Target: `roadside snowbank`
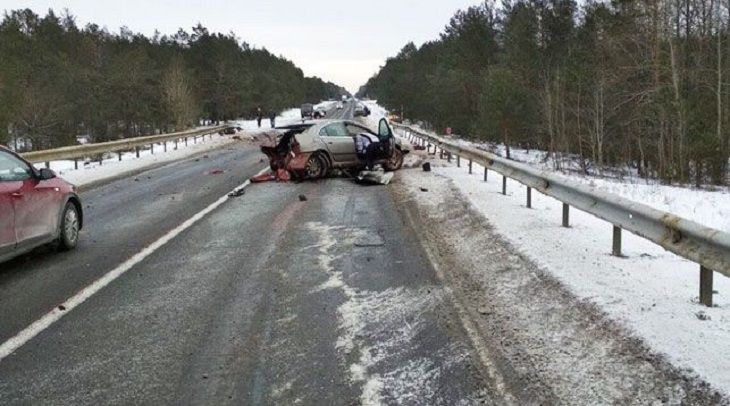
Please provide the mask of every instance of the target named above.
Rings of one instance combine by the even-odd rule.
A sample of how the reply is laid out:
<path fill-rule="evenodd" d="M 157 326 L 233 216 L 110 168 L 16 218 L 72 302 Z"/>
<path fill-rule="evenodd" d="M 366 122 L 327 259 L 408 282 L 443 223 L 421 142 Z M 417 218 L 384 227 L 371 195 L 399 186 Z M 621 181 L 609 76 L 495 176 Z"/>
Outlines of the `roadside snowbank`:
<path fill-rule="evenodd" d="M 99 161 L 87 162 L 79 162 L 79 170 L 74 169 L 74 161 L 52 161 L 49 166 L 61 177 L 74 184 L 81 187 L 130 174 L 145 168 L 185 158 L 202 152 L 224 146 L 235 141 L 231 136 L 222 136 L 215 134 L 211 137 L 206 135 L 204 142 L 199 137 L 196 144 L 190 136 L 186 147 L 183 141 L 179 143 L 176 151 L 174 142 L 167 142 L 167 152 L 163 152 L 164 148 L 162 144 L 155 144 L 153 155 L 150 149 L 140 150 L 140 157 L 136 159 L 136 154 L 132 152 L 123 153 L 121 162 L 116 154 L 108 154 L 100 165 Z M 34 165 L 38 168 L 45 167 L 42 163 Z"/>
<path fill-rule="evenodd" d="M 236 120 L 235 123 L 247 132 L 256 134 L 267 131 L 271 129 L 270 121 L 267 114 L 265 113 L 261 123 L 260 129 L 256 119 L 250 120 Z M 301 112 L 301 108 L 292 108 L 282 112 L 275 118 L 275 126 L 283 126 L 295 124 L 302 121 Z M 313 106 L 316 109 L 321 108 L 330 109 L 335 102 L 329 101 L 324 101 Z"/>
<path fill-rule="evenodd" d="M 509 179 L 507 196 L 501 195 L 502 177 L 492 171 L 487 182 L 483 182 L 483 168 L 475 164 L 471 176 L 465 164 L 460 169 L 431 155 L 432 173 L 418 172 L 420 185 L 427 189 L 435 183 L 451 180 L 474 208 L 486 218 L 509 242 L 559 280 L 578 297 L 596 304 L 612 318 L 635 332 L 654 350 L 667 355 L 671 363 L 681 368 L 690 368 L 718 389 L 730 394 L 730 358 L 720 354 L 730 354 L 730 279 L 715 273 L 715 307 L 707 308 L 698 304 L 698 265 L 677 256 L 648 241 L 624 232 L 624 259 L 611 256 L 611 224 L 578 210 L 571 210 L 571 228 L 561 228 L 562 203 L 537 192 L 533 193 L 533 209 L 525 208 L 525 187 Z M 717 228 L 728 222 L 722 215 L 728 210 L 727 193 L 705 192 L 703 198 L 691 196 L 698 192 L 680 188 L 652 189 L 648 187 L 632 189 L 632 185 L 616 185 L 606 190 L 615 193 L 634 193 L 637 198 L 648 204 L 662 202 L 674 212 L 679 208 L 691 208 L 677 214 L 706 222 L 711 220 Z M 425 158 L 424 151 L 419 151 L 420 158 Z M 656 198 L 652 193 L 664 193 Z M 698 204 L 704 198 L 705 205 Z"/>
<path fill-rule="evenodd" d="M 235 123 L 248 133 L 259 133 L 271 130 L 270 120 L 265 112 L 261 124 L 260 129 L 256 119 L 250 120 L 236 120 Z M 275 122 L 275 126 L 282 126 L 301 122 L 301 108 L 293 108 L 284 111 L 277 116 Z"/>
<path fill-rule="evenodd" d="M 550 171 L 567 179 L 650 206 L 715 229 L 730 232 L 730 190 L 726 187 L 713 190 L 699 189 L 681 186 L 672 186 L 662 185 L 655 181 L 643 179 L 633 175 L 622 178 L 612 178 L 579 174 L 574 166 L 569 172 L 554 171 L 551 162 L 545 159 L 546 155 L 545 151 L 510 148 L 510 155 L 513 160 L 524 163 L 542 170 Z M 467 141 L 459 140 L 462 144 L 477 148 L 488 150 L 501 156 L 506 156 L 504 145 L 480 144 Z"/>

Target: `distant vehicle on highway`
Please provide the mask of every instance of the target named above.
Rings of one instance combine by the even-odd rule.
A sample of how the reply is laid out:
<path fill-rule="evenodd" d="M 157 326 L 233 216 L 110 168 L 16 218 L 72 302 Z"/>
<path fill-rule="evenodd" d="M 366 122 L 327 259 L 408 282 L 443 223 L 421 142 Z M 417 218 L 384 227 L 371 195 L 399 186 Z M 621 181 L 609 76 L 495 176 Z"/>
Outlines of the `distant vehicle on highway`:
<path fill-rule="evenodd" d="M 348 97 L 346 95 L 342 95 L 341 97 L 341 101 L 344 103 L 347 103 Z"/>
<path fill-rule="evenodd" d="M 402 116 L 397 112 L 390 112 L 388 115 L 388 119 L 390 122 L 401 123 L 402 123 Z"/>
<path fill-rule="evenodd" d="M 60 178 L 51 170 L 45 168 L 38 170 L 31 164 L 6 148 L 0 146 L 0 262 L 22 254 L 42 245 L 55 242 L 59 250 L 69 250 L 76 247 L 83 222 L 83 211 L 81 201 L 73 185 Z"/>
<path fill-rule="evenodd" d="M 327 113 L 325 108 L 321 106 L 317 108 L 316 108 L 313 114 L 313 118 L 317 119 L 321 119 L 325 118 Z"/>
<path fill-rule="evenodd" d="M 340 110 L 344 108 L 343 104 L 342 102 L 338 102 L 336 106 L 337 109 Z"/>
<path fill-rule="evenodd" d="M 346 120 L 327 120 L 305 123 L 279 128 L 286 131 L 278 140 L 276 146 L 262 146 L 261 150 L 269 159 L 271 169 L 275 172 L 280 169 L 286 169 L 297 179 L 314 179 L 326 176 L 332 168 L 362 170 L 365 164 L 359 160 L 356 153 L 355 138 L 358 134 L 368 133 L 378 137 L 381 146 L 374 164 L 381 164 L 386 171 L 395 171 L 402 167 L 404 157 L 409 151 L 393 134 L 387 120 L 381 118 L 376 132 L 360 124 Z"/>
<path fill-rule="evenodd" d="M 362 104 L 358 104 L 355 108 L 354 112 L 354 116 L 356 117 L 360 116 L 365 117 L 370 115 L 370 110 L 366 106 Z"/>
<path fill-rule="evenodd" d="M 314 105 L 310 103 L 306 103 L 301 105 L 301 115 L 302 119 L 309 118 L 313 118 L 314 110 Z"/>
<path fill-rule="evenodd" d="M 242 130 L 242 128 L 237 126 L 230 126 L 220 131 L 219 134 L 224 135 L 232 135 Z"/>

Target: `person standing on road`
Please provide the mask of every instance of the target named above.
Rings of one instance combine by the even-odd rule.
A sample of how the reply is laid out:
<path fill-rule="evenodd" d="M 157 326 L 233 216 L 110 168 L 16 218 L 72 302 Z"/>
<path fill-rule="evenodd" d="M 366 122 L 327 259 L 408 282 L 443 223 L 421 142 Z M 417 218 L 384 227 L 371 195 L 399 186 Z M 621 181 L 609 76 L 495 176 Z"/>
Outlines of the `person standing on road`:
<path fill-rule="evenodd" d="M 270 125 L 272 129 L 275 128 L 275 124 L 276 116 L 277 115 L 275 111 L 270 111 L 269 114 Z"/>
<path fill-rule="evenodd" d="M 261 128 L 261 122 L 263 117 L 263 113 L 261 108 L 260 105 L 257 109 L 256 118 L 258 126 L 258 128 Z"/>
<path fill-rule="evenodd" d="M 358 159 L 365 164 L 365 167 L 369 170 L 373 170 L 374 162 L 377 156 L 377 151 L 379 150 L 380 146 L 379 140 L 377 136 L 367 133 L 360 133 L 355 136 L 355 146 Z"/>

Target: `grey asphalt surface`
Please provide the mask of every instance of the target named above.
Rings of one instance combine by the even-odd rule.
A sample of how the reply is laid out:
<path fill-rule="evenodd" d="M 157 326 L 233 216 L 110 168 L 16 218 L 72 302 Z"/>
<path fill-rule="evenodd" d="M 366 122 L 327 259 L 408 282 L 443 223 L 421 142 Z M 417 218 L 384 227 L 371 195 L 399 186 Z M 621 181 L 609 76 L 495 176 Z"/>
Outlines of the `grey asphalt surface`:
<path fill-rule="evenodd" d="M 348 102 L 343 104 L 343 109 L 334 109 L 327 112 L 326 119 L 343 119 L 350 120 L 354 119 L 354 113 L 355 103 L 349 99 Z"/>
<path fill-rule="evenodd" d="M 207 158 L 202 156 L 181 161 L 97 188 L 82 194 L 86 221 L 78 247 L 73 251 L 59 254 L 46 246 L 12 261 L 0 264 L 0 342 L 5 341 L 87 285 L 123 262 L 237 186 L 264 166 L 260 161 L 261 155 L 256 145 L 243 143 L 207 153 Z M 214 175 L 209 173 L 220 168 L 225 173 Z"/>
<path fill-rule="evenodd" d="M 231 199 L 0 362 L 0 404 L 375 404 L 469 404 L 500 399 L 480 365 L 450 298 L 450 291 L 441 286 L 432 266 L 394 200 L 389 187 L 355 185 L 350 179 L 330 179 L 318 182 L 257 184 L 249 187 L 243 196 Z M 243 144 L 209 153 L 209 157 L 182 161 L 87 192 L 84 197 L 88 222 L 77 251 L 61 254 L 42 250 L 1 265 L 0 278 L 0 342 L 7 339 L 52 308 L 198 212 L 262 168 L 261 155 L 252 145 Z M 349 103 L 330 118 L 351 118 L 354 105 Z M 226 169 L 222 175 L 209 174 L 213 169 Z"/>

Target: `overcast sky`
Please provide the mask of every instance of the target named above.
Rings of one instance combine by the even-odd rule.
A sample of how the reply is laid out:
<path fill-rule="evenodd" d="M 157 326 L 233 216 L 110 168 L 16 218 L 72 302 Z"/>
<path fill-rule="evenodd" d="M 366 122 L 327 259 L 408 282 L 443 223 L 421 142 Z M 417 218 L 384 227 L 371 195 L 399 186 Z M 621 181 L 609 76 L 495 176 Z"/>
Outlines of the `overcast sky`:
<path fill-rule="evenodd" d="M 116 33 L 121 25 L 150 36 L 156 29 L 165 34 L 172 34 L 182 27 L 190 33 L 190 28 L 200 22 L 211 31 L 227 33 L 231 31 L 243 40 L 258 47 L 264 47 L 293 61 L 309 76 L 317 76 L 344 86 L 353 92 L 378 70 L 387 57 L 395 55 L 406 42 L 414 41 L 417 45 L 437 37 L 457 9 L 481 3 L 477 0 L 245 0 L 236 1 L 214 0 L 60 0 L 56 1 L 26 0 L 0 0 L 0 9 L 30 8 L 43 15 L 50 7 L 59 12 L 66 8 L 75 16 L 79 25 L 93 22 Z"/>

